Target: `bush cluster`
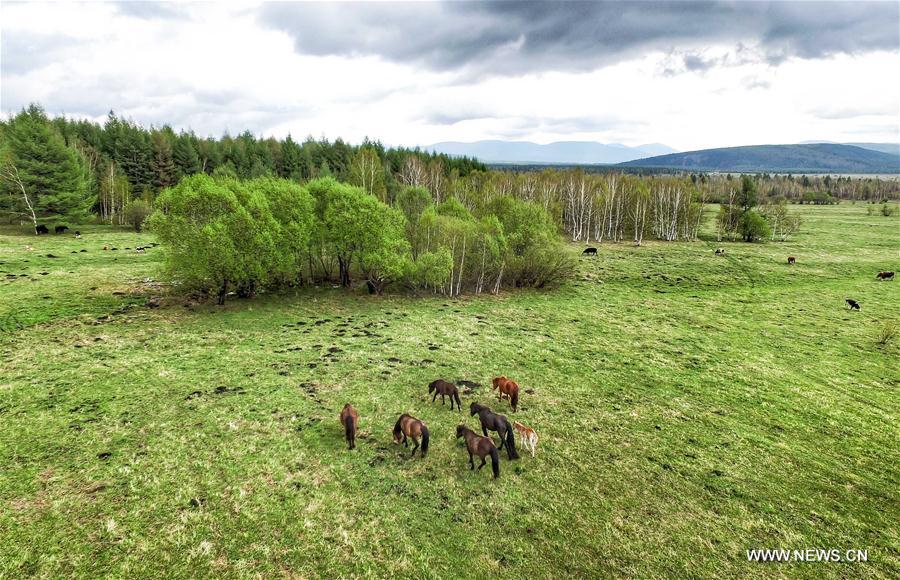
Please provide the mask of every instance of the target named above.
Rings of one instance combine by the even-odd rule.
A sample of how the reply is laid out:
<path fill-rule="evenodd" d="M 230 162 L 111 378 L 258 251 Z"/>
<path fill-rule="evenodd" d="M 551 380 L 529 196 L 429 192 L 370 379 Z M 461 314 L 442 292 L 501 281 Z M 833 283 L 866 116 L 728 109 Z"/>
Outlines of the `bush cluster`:
<path fill-rule="evenodd" d="M 497 292 L 503 287 L 545 287 L 569 277 L 574 265 L 564 248 L 551 216 L 540 206 L 511 198 L 498 198 L 476 215 L 453 198 L 435 206 L 429 191 L 411 186 L 400 191 L 392 207 L 363 189 L 326 177 L 300 184 L 287 179 L 263 178 L 242 181 L 231 177 L 196 174 L 161 192 L 147 222 L 166 250 L 165 267 L 170 278 L 188 290 L 214 295 L 221 304 L 231 292 L 246 298 L 260 291 L 332 280 L 348 288 L 363 281 L 370 292 L 380 294 L 388 285 L 452 295 L 464 292 Z"/>

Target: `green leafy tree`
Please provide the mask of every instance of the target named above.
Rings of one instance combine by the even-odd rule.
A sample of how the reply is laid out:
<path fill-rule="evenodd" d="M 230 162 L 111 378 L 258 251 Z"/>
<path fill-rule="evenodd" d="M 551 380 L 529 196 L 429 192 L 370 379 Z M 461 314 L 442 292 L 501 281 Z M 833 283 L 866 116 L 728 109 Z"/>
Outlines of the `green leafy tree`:
<path fill-rule="evenodd" d="M 746 211 L 741 217 L 739 228 L 742 237 L 744 241 L 749 242 L 762 241 L 768 239 L 771 235 L 771 230 L 768 223 L 764 217 L 758 213 L 753 211 Z"/>

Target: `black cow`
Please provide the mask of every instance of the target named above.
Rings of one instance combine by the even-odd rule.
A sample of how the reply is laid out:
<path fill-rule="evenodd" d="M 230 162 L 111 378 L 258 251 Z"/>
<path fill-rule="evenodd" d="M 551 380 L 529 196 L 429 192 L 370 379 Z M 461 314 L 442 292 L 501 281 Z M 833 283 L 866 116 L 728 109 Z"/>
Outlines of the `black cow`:
<path fill-rule="evenodd" d="M 876 275 L 876 279 L 885 280 L 892 280 L 894 277 L 894 272 L 892 271 L 881 271 Z"/>
<path fill-rule="evenodd" d="M 860 310 L 860 306 L 855 300 L 851 299 L 846 299 L 846 303 L 848 304 L 850 310 Z"/>
<path fill-rule="evenodd" d="M 47 227 L 47 226 L 43 224 L 40 224 L 36 226 L 35 230 L 37 235 L 46 234 L 50 233 Z"/>
<path fill-rule="evenodd" d="M 63 225 L 59 225 L 55 226 L 55 234 L 59 234 L 64 233 L 69 229 L 67 226 Z"/>
<path fill-rule="evenodd" d="M 584 250 L 583 249 L 582 255 L 592 255 L 596 256 L 598 253 L 598 251 L 596 247 L 589 247 Z"/>

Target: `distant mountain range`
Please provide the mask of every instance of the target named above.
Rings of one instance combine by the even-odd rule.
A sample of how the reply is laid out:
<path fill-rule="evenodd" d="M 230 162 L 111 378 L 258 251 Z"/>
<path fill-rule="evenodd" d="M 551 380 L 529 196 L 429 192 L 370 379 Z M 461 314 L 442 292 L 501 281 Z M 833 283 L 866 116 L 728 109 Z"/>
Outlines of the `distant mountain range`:
<path fill-rule="evenodd" d="M 608 144 L 586 141 L 568 141 L 556 142 L 543 145 L 531 142 L 515 141 L 486 140 L 467 143 L 463 142 L 442 142 L 422 147 L 426 150 L 456 156 L 474 157 L 485 163 L 548 164 L 615 164 L 636 159 L 673 153 L 677 150 L 662 144 L 650 144 L 633 147 L 617 144 Z"/>
<path fill-rule="evenodd" d="M 855 145 L 831 143 L 810 143 L 789 145 L 764 145 L 722 148 L 669 154 L 628 161 L 618 165 L 625 167 L 661 168 L 704 171 L 737 172 L 775 172 L 792 173 L 815 172 L 846 173 L 900 173 L 900 155 L 873 148 L 876 146 L 889 151 L 899 149 L 895 144 L 891 150 L 891 144 L 863 144 Z"/>

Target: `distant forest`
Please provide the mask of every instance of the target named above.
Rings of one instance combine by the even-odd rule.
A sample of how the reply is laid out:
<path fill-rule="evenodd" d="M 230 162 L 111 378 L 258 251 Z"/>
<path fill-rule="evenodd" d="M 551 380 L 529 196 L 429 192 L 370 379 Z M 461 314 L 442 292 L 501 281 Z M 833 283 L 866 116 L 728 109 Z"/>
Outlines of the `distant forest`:
<path fill-rule="evenodd" d="M 200 137 L 191 132 L 177 132 L 168 126 L 146 128 L 110 113 L 104 124 L 61 117 L 49 118 L 39 105 L 31 105 L 0 125 L 0 188 L 0 219 L 15 223 L 35 220 L 48 222 L 93 220 L 120 225 L 128 223 L 136 212 L 127 211 L 139 202 L 149 208 L 161 191 L 178 184 L 183 177 L 202 173 L 213 177 L 247 179 L 274 177 L 303 183 L 327 176 L 358 187 L 392 207 L 405 187 L 426 189 L 435 205 L 453 199 L 475 214 L 503 196 L 539 205 L 550 214 L 561 231 L 575 240 L 641 240 L 646 235 L 665 240 L 696 238 L 702 203 L 731 203 L 746 185 L 741 178 L 715 173 L 634 174 L 592 171 L 590 167 L 560 168 L 513 167 L 491 168 L 476 160 L 404 148 L 389 148 L 374 140 L 353 146 L 342 141 L 259 138 L 248 132 L 216 138 Z M 879 202 L 900 197 L 900 182 L 894 179 L 759 174 L 752 177 L 755 203 L 763 207 L 781 203 L 829 204 L 842 200 Z"/>

